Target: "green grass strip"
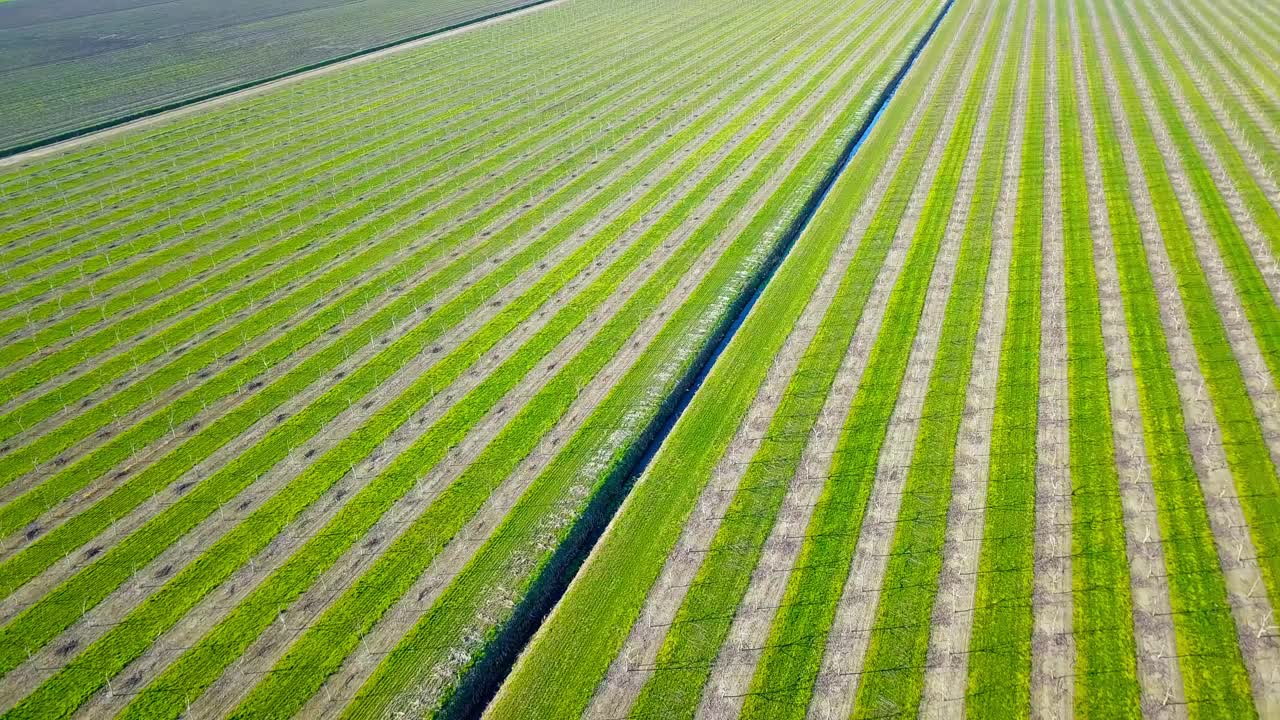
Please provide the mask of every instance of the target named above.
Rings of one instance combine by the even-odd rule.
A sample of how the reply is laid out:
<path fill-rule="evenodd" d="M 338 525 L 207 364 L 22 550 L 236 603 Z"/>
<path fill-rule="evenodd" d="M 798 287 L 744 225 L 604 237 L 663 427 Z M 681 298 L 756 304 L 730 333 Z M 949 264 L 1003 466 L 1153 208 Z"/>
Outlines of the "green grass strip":
<path fill-rule="evenodd" d="M 1151 470 L 1184 690 L 1189 705 L 1199 717 L 1254 717 L 1250 683 L 1236 640 L 1236 634 L 1205 503 L 1191 455 L 1179 393 L 1164 332 L 1157 297 L 1129 189 L 1126 167 L 1094 47 L 1086 41 L 1084 61 L 1108 212 L 1143 421 L 1144 439 Z"/>
<path fill-rule="evenodd" d="M 979 564 L 970 654 L 967 709 L 973 718 L 1024 717 L 1029 716 L 1030 689 L 1040 335 L 1045 106 L 1045 81 L 1048 7 L 1037 4 L 1031 59 L 1021 165 L 1010 261 L 1006 324 L 1002 345 L 992 432 L 987 502 Z"/>
<path fill-rule="evenodd" d="M 981 159 L 951 295 L 949 299 L 936 358 L 922 412 L 914 456 L 904 486 L 898 526 L 884 580 L 854 708 L 854 717 L 882 717 L 888 707 L 904 717 L 917 715 L 922 698 L 926 658 L 941 569 L 958 434 L 965 407 L 970 370 L 982 314 L 985 285 L 989 265 L 994 216 L 1003 174 L 1012 102 L 1027 15 L 1026 7 L 1019 5 L 999 78 L 996 98 Z M 994 47 L 996 35 L 987 41 Z"/>
<path fill-rule="evenodd" d="M 1073 634 L 1076 645 L 1075 706 L 1076 716 L 1100 718 L 1141 717 L 1133 610 L 1124 518 L 1112 431 L 1107 358 L 1103 340 L 1101 308 L 1089 222 L 1084 163 L 1070 37 L 1063 0 L 1057 0 L 1053 11 L 1057 14 L 1057 88 L 1060 147 L 1062 228 L 1065 270 L 1069 427 L 1069 457 L 1072 487 L 1072 546 Z"/>

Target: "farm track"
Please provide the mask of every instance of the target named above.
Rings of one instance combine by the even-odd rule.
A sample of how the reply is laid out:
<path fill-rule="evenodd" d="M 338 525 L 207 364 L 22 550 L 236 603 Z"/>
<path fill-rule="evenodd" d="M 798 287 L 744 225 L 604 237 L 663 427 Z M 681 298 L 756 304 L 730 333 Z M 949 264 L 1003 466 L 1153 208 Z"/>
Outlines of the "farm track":
<path fill-rule="evenodd" d="M 1051 5 L 1047 13 L 1045 76 L 1044 147 L 1036 150 L 1044 154 L 1042 281 L 1040 291 L 1040 354 L 1036 451 L 1035 524 L 1035 586 L 1032 597 L 1033 628 L 1030 690 L 1034 717 L 1067 718 L 1074 708 L 1077 642 L 1074 635 L 1073 532 L 1073 501 L 1078 480 L 1073 477 L 1068 376 L 1069 348 L 1063 215 L 1062 168 L 1058 90 L 1057 26 L 1058 14 Z"/>

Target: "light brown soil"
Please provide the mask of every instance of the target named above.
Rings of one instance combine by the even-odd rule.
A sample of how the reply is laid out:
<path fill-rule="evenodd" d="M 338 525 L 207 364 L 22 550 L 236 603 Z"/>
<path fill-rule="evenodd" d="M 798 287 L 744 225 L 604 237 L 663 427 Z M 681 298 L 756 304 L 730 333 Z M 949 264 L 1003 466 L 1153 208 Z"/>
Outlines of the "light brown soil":
<path fill-rule="evenodd" d="M 1064 241 L 1062 224 L 1061 147 L 1058 122 L 1056 12 L 1049 12 L 1047 38 L 1044 149 L 1028 148 L 1045 154 L 1042 267 L 1039 402 L 1035 512 L 1035 543 L 1031 690 L 1033 719 L 1066 720 L 1071 717 L 1074 702 L 1075 646 L 1072 621 L 1073 593 L 1071 558 L 1073 547 L 1072 479 L 1070 470 Z"/>

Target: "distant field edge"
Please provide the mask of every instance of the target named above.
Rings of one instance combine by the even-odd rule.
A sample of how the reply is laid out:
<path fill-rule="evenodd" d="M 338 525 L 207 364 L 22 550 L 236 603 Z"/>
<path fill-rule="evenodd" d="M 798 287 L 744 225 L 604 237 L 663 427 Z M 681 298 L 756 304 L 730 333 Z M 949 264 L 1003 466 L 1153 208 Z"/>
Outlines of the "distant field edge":
<path fill-rule="evenodd" d="M 775 247 L 735 301 L 683 378 L 678 382 L 642 436 L 643 444 L 620 466 L 584 512 L 533 583 L 533 588 L 515 609 L 512 616 L 487 642 L 488 646 L 441 711 L 440 717 L 451 720 L 478 717 L 492 700 L 519 656 L 549 613 L 564 594 L 578 570 L 605 531 L 632 486 L 648 466 L 790 252 L 887 107 L 906 76 L 956 1 L 945 0 L 939 11 L 875 101 L 867 115 L 829 167 Z"/>
<path fill-rule="evenodd" d="M 525 3 L 340 55 L 255 79 L 200 93 L 190 97 L 139 110 L 70 130 L 6 147 L 0 147 L 0 166 L 7 165 L 92 142 L 99 133 L 122 130 L 137 123 L 162 121 L 170 113 L 194 110 L 196 105 L 228 100 L 233 96 L 251 93 L 302 79 L 324 71 L 332 70 L 341 65 L 370 60 L 383 55 L 408 49 L 416 43 L 440 39 L 440 36 L 470 29 L 480 25 L 524 14 L 559 4 L 566 0 L 531 0 Z"/>

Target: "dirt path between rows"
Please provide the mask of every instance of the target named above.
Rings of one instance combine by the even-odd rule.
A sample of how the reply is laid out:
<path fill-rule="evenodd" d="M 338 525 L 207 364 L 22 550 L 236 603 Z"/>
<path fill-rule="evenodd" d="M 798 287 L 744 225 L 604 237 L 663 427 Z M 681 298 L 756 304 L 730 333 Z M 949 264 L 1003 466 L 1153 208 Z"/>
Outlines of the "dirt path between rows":
<path fill-rule="evenodd" d="M 1031 717 L 1049 720 L 1066 720 L 1073 715 L 1076 647 L 1073 632 L 1074 587 L 1072 577 L 1073 523 L 1068 384 L 1068 345 L 1067 332 L 1061 152 L 1058 98 L 1057 11 L 1049 11 L 1047 27 L 1044 147 L 1035 150 L 1044 154 L 1039 390 L 1036 455 L 1035 523 L 1031 695 Z"/>
<path fill-rule="evenodd" d="M 991 255 L 974 357 L 966 393 L 966 404 L 958 435 L 952 489 L 937 597 L 934 606 L 920 712 L 922 717 L 959 719 L 964 716 L 968 677 L 968 661 L 979 563 L 984 532 L 991 440 L 1001 352 L 1006 325 L 1008 290 L 1016 203 L 1021 169 L 1036 6 L 1029 9 L 1023 33 L 1016 87 L 1000 189 L 993 226 Z"/>

